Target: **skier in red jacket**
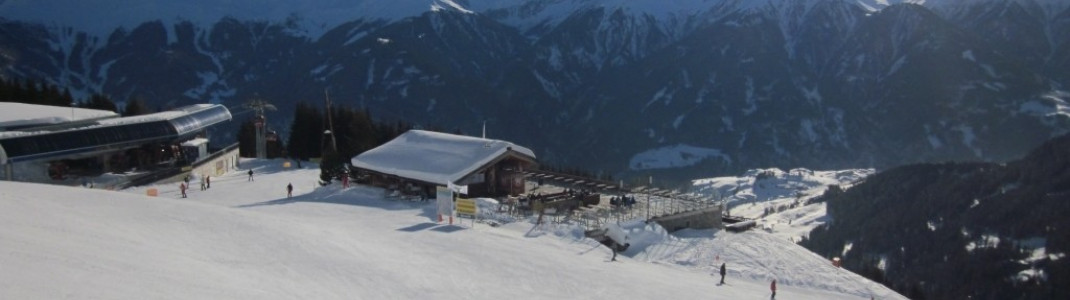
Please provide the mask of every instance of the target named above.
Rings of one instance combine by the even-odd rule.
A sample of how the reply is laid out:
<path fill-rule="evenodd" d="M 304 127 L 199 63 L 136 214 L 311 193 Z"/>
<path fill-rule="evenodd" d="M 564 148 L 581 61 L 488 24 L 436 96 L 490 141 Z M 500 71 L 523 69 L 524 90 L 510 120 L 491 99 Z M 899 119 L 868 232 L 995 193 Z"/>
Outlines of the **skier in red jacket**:
<path fill-rule="evenodd" d="M 773 279 L 770 286 L 771 292 L 772 292 L 771 299 L 775 299 L 776 293 L 776 281 L 777 280 Z"/>

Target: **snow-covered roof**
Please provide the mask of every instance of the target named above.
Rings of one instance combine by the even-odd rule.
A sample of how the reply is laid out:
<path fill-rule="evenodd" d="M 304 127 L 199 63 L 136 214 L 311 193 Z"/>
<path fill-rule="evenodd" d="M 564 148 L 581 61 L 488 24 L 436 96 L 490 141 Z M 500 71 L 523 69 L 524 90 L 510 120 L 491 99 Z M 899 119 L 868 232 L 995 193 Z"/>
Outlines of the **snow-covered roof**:
<path fill-rule="evenodd" d="M 220 105 L 208 104 L 195 104 L 178 108 L 171 110 L 136 116 L 125 117 L 117 119 L 105 120 L 98 122 L 102 125 L 120 125 L 140 123 L 168 120 L 172 120 L 214 107 Z"/>
<path fill-rule="evenodd" d="M 203 145 L 208 143 L 208 139 L 202 138 L 196 138 L 185 142 L 181 143 L 181 146 L 197 147 L 198 146 Z"/>
<path fill-rule="evenodd" d="M 510 151 L 535 160 L 535 155 L 530 149 L 505 141 L 450 134 L 418 130 L 411 130 L 385 144 L 354 157 L 351 162 L 354 167 L 431 183 L 445 185 L 449 182 L 455 182 L 472 173 Z"/>
<path fill-rule="evenodd" d="M 99 120 L 83 122 L 56 130 L 9 131 L 0 132 L 0 164 L 74 155 L 86 155 L 150 141 L 167 140 L 188 137 L 209 126 L 231 120 L 232 116 L 226 107 L 216 104 L 197 104 L 178 108 L 169 111 L 140 116 Z"/>
<path fill-rule="evenodd" d="M 40 105 L 9 102 L 0 102 L 0 128 L 12 128 L 34 126 L 44 126 L 85 120 L 118 117 L 117 113 L 110 111 L 93 109 Z"/>

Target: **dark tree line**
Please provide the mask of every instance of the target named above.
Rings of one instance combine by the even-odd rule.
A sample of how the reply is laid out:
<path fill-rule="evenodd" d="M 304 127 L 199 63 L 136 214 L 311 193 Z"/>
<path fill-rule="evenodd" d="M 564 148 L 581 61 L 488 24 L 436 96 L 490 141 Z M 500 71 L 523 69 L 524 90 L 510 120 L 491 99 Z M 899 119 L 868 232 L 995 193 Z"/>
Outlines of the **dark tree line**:
<path fill-rule="evenodd" d="M 244 157 L 256 157 L 256 148 L 255 125 L 253 120 L 246 120 L 241 123 L 237 137 L 239 145 L 239 156 Z"/>
<path fill-rule="evenodd" d="M 238 134 L 239 150 L 240 157 L 256 157 L 256 135 L 255 121 L 250 119 L 241 123 Z M 266 154 L 267 158 L 273 158 L 284 157 L 284 148 L 281 140 L 275 132 L 268 132 L 266 142 Z"/>
<path fill-rule="evenodd" d="M 156 110 L 151 109 L 142 99 L 138 99 L 127 100 L 121 113 L 124 116 L 132 116 L 148 114 L 156 112 Z"/>
<path fill-rule="evenodd" d="M 373 121 L 370 114 L 367 110 L 360 110 L 342 106 L 331 107 L 331 118 L 323 125 L 322 129 L 313 131 L 319 133 L 322 139 L 321 181 L 325 184 L 338 179 L 348 170 L 349 162 L 352 157 L 383 144 L 411 129 L 411 125 L 403 122 L 391 123 L 386 122 L 378 123 Z M 333 122 L 333 131 L 329 134 L 322 133 L 330 127 L 328 122 Z M 318 120 L 327 121 L 326 113 Z M 291 138 L 296 134 L 292 131 Z"/>
<path fill-rule="evenodd" d="M 286 148 L 289 157 L 299 160 L 309 160 L 310 158 L 321 157 L 324 144 L 325 121 L 323 112 L 317 108 L 303 102 L 298 102 L 294 111 L 294 118 L 290 128 L 290 134 Z"/>
<path fill-rule="evenodd" d="M 0 81 L 0 101 L 42 105 L 70 107 L 75 101 L 68 89 L 61 89 L 55 86 L 41 83 L 34 80 L 22 80 L 14 79 Z"/>
<path fill-rule="evenodd" d="M 297 104 L 294 111 L 294 118 L 291 124 L 289 137 L 286 148 L 288 157 L 301 160 L 306 160 L 317 157 L 325 157 L 333 155 L 336 150 L 339 157 L 350 158 L 382 144 L 413 128 L 410 124 L 402 122 L 375 122 L 368 111 L 356 109 L 344 106 L 332 106 L 330 119 L 326 115 L 326 111 L 312 105 L 303 102 Z M 331 127 L 327 120 L 333 122 L 334 131 L 328 132 Z"/>
<path fill-rule="evenodd" d="M 406 122 L 375 122 L 369 111 L 351 108 L 346 106 L 335 106 L 330 109 L 331 117 L 327 118 L 326 110 L 304 102 L 296 104 L 288 138 L 284 147 L 281 139 L 273 141 L 268 139 L 268 158 L 287 157 L 299 161 L 306 161 L 316 158 L 320 158 L 321 178 L 324 184 L 339 179 L 348 169 L 349 161 L 352 157 L 383 144 L 414 127 Z M 252 119 L 242 123 L 238 135 L 240 155 L 244 157 L 255 157 L 256 153 L 255 123 Z M 333 122 L 334 131 L 329 131 L 331 127 L 328 120 Z"/>
<path fill-rule="evenodd" d="M 0 80 L 0 102 L 8 102 L 65 107 L 71 107 L 72 103 L 76 107 L 111 111 L 126 116 L 142 115 L 154 112 L 140 99 L 127 101 L 122 110 L 108 97 L 102 94 L 92 94 L 89 99 L 78 100 L 74 98 L 68 88 L 61 89 L 57 86 L 46 84 L 33 80 L 25 80 L 13 79 L 11 80 Z"/>

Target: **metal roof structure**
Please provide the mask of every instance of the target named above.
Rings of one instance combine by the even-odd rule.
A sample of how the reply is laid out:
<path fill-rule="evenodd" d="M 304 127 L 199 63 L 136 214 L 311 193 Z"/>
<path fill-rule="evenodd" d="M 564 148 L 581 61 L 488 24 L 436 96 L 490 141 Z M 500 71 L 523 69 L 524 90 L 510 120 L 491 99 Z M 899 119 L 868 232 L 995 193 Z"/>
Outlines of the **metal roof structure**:
<path fill-rule="evenodd" d="M 233 119 L 231 113 L 225 106 L 212 104 L 198 104 L 153 114 L 138 116 L 100 120 L 77 128 L 68 128 L 55 131 L 15 132 L 5 132 L 0 137 L 0 164 L 4 164 L 76 156 L 86 156 L 109 151 L 132 147 L 149 142 L 167 142 L 190 137 L 209 126 Z"/>
<path fill-rule="evenodd" d="M 31 104 L 11 102 L 0 102 L 0 132 L 9 131 L 24 131 L 33 128 L 47 127 L 65 124 L 85 124 L 96 120 L 121 117 L 117 113 L 106 110 Z"/>
<path fill-rule="evenodd" d="M 411 130 L 380 146 L 353 157 L 350 161 L 354 167 L 366 170 L 444 186 L 450 183 L 455 183 L 474 173 L 507 157 L 535 162 L 535 155 L 530 149 L 506 141 L 419 130 Z"/>

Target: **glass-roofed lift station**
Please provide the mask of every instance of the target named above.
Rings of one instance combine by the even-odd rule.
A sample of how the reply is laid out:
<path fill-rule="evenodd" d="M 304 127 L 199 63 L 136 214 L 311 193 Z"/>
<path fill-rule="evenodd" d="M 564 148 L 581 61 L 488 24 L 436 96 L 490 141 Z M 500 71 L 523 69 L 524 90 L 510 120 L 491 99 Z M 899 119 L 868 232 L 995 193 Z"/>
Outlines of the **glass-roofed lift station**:
<path fill-rule="evenodd" d="M 158 168 L 171 168 L 190 163 L 192 159 L 183 153 L 177 145 L 184 141 L 204 136 L 207 128 L 232 119 L 230 111 L 222 105 L 210 104 L 198 104 L 158 113 L 131 117 L 100 119 L 89 122 L 72 122 L 68 124 L 48 124 L 48 126 L 21 128 L 16 131 L 0 131 L 0 165 L 4 165 L 4 179 L 37 182 L 52 180 L 66 180 L 68 175 L 79 175 L 136 169 L 147 170 Z"/>

